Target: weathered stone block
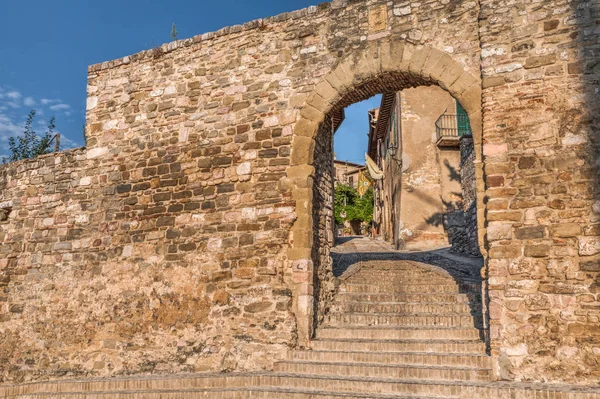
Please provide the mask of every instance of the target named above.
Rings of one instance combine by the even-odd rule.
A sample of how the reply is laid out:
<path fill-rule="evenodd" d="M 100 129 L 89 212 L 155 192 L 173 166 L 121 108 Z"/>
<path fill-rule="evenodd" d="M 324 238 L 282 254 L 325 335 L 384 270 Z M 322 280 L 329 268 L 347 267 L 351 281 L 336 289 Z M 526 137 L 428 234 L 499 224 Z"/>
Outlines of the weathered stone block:
<path fill-rule="evenodd" d="M 575 237 L 580 235 L 582 230 L 580 224 L 576 223 L 566 223 L 562 224 L 556 225 L 552 227 L 552 235 L 556 237 L 566 238 L 571 237 Z"/>

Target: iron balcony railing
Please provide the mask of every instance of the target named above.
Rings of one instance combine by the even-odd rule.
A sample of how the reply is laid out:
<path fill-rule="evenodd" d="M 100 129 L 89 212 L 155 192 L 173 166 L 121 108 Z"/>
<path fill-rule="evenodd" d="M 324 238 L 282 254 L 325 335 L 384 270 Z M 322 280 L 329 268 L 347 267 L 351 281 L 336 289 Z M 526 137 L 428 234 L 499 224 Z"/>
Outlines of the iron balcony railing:
<path fill-rule="evenodd" d="M 441 138 L 454 137 L 471 136 L 472 134 L 468 116 L 466 115 L 442 114 L 435 123 L 438 142 Z"/>

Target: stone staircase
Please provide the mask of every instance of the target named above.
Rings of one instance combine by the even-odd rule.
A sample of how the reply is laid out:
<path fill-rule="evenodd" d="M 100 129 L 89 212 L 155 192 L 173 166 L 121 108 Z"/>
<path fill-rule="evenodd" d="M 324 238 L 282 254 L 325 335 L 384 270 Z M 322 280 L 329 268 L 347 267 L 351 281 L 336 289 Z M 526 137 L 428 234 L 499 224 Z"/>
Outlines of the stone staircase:
<path fill-rule="evenodd" d="M 600 389 L 585 387 L 493 382 L 491 359 L 486 354 L 481 329 L 480 285 L 476 282 L 459 282 L 439 268 L 410 261 L 367 261 L 344 274 L 333 304 L 324 321 L 318 328 L 310 350 L 291 351 L 287 359 L 276 363 L 274 372 L 256 373 L 204 374 L 52 382 L 0 387 L 0 398 L 41 399 L 194 399 L 199 398 L 222 399 L 469 399 L 559 399 L 600 399 Z"/>
<path fill-rule="evenodd" d="M 403 395 L 416 398 L 439 397 L 445 390 L 452 395 L 452 387 L 461 382 L 490 382 L 492 378 L 491 362 L 485 351 L 481 329 L 482 325 L 479 283 L 459 284 L 449 275 L 433 267 L 408 261 L 372 261 L 363 263 L 361 267 L 343 276 L 339 291 L 324 322 L 318 327 L 312 350 L 292 352 L 288 360 L 275 364 L 275 371 L 310 378 L 329 379 L 343 391 Z"/>

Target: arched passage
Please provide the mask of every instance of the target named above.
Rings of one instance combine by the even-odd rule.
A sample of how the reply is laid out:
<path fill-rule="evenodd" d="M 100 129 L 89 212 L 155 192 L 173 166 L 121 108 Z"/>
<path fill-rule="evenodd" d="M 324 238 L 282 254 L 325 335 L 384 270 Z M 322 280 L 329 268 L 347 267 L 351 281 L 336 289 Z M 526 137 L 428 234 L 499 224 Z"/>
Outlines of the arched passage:
<path fill-rule="evenodd" d="M 437 85 L 449 92 L 461 104 L 468 114 L 471 124 L 475 148 L 475 164 L 477 184 L 477 209 L 479 229 L 479 245 L 483 253 L 484 222 L 484 192 L 482 156 L 481 80 L 470 73 L 448 54 L 429 46 L 415 46 L 404 42 L 378 41 L 369 43 L 364 47 L 348 55 L 339 62 L 335 68 L 316 85 L 301 112 L 301 118 L 295 126 L 290 165 L 286 174 L 293 183 L 293 197 L 296 202 L 297 218 L 291 232 L 291 247 L 288 254 L 293 267 L 294 295 L 294 309 L 298 323 L 300 343 L 305 345 L 312 335 L 313 330 L 316 272 L 314 262 L 315 256 L 314 245 L 315 235 L 326 233 L 318 231 L 319 227 L 313 217 L 315 173 L 315 149 L 319 144 L 319 134 L 329 134 L 331 119 L 346 107 L 380 93 L 399 91 L 410 87 Z"/>

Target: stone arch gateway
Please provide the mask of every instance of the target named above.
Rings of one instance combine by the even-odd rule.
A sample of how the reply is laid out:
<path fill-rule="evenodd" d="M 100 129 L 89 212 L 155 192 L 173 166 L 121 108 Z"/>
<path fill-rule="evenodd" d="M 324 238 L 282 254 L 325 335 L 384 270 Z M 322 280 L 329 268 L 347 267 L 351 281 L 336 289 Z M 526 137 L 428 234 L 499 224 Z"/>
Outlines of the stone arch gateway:
<path fill-rule="evenodd" d="M 295 185 L 294 196 L 298 202 L 298 218 L 291 231 L 293 237 L 313 235 L 315 228 L 312 218 L 313 194 L 310 190 L 315 170 L 319 165 L 315 164 L 314 154 L 318 134 L 330 134 L 326 129 L 319 129 L 327 118 L 355 102 L 361 101 L 383 92 L 394 92 L 408 88 L 435 84 L 445 89 L 462 104 L 467 111 L 471 120 L 476 151 L 476 162 L 478 173 L 478 198 L 484 198 L 483 170 L 482 165 L 481 80 L 465 71 L 463 66 L 446 53 L 428 46 L 415 46 L 401 41 L 395 42 L 383 39 L 370 42 L 365 46 L 347 55 L 317 84 L 300 113 L 301 118 L 295 125 L 291 156 L 292 165 L 287 172 L 289 178 L 294 179 Z M 292 257 L 297 254 L 311 255 L 294 261 L 294 272 L 305 274 L 296 290 L 296 315 L 307 320 L 299 320 L 301 339 L 308 342 L 312 334 L 314 299 L 314 290 L 312 284 L 314 280 L 314 255 L 312 249 L 314 240 L 296 240 L 290 250 Z M 478 202 L 479 216 L 480 247 L 484 248 L 485 223 L 483 223 L 485 214 L 483 201 Z"/>
<path fill-rule="evenodd" d="M 598 1 L 444 0 L 422 3 L 375 0 L 336 0 L 322 5 L 208 33 L 88 68 L 86 147 L 0 166 L 0 265 L 0 396 L 39 391 L 43 384 L 10 388 L 13 383 L 70 379 L 268 369 L 291 348 L 307 345 L 311 337 L 315 274 L 314 235 L 319 232 L 312 214 L 317 161 L 313 154 L 329 117 L 349 104 L 379 92 L 421 85 L 438 85 L 450 92 L 468 112 L 475 133 L 480 245 L 485 254 L 491 352 L 499 380 L 592 383 L 600 377 L 600 174 Z"/>

